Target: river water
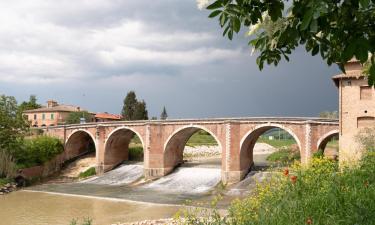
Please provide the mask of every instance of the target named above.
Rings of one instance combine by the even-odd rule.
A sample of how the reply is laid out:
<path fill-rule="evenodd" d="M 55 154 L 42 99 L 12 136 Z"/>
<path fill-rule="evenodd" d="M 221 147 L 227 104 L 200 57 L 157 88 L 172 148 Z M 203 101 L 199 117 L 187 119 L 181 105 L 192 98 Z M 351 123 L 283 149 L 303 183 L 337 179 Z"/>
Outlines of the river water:
<path fill-rule="evenodd" d="M 99 177 L 94 177 L 83 182 L 38 185 L 0 197 L 0 225 L 69 225 L 72 219 L 76 218 L 81 220 L 86 217 L 93 219 L 93 225 L 105 225 L 144 220 L 166 218 L 173 216 L 178 210 L 183 208 L 187 200 L 195 202 L 209 202 L 215 192 L 215 187 L 220 181 L 221 174 L 220 165 L 220 160 L 208 161 L 204 164 L 193 162 L 177 169 L 172 174 L 152 182 L 137 184 L 141 177 L 143 168 L 139 165 L 124 165 Z M 234 191 L 228 190 L 228 196 L 239 196 L 244 193 L 254 184 L 253 177 L 262 177 L 262 175 L 252 172 L 245 180 L 234 187 Z M 230 203 L 229 199 L 223 207 Z"/>

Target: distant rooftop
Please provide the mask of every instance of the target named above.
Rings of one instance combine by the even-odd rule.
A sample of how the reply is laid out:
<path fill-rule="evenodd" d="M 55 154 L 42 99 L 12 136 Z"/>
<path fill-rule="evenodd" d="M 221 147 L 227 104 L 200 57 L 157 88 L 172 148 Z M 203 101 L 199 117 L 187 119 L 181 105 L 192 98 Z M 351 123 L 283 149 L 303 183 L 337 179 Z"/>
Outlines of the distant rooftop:
<path fill-rule="evenodd" d="M 52 100 L 48 100 L 47 102 L 47 106 L 44 106 L 41 108 L 31 110 L 27 110 L 23 112 L 25 113 L 29 113 L 44 112 L 72 112 L 85 111 L 78 106 L 69 105 L 61 104 L 61 105 L 57 103 L 57 101 Z"/>
<path fill-rule="evenodd" d="M 104 112 L 106 113 L 99 113 L 95 114 L 95 118 L 105 119 L 120 120 L 122 119 L 122 116 L 120 115 L 115 114 L 111 114 Z"/>

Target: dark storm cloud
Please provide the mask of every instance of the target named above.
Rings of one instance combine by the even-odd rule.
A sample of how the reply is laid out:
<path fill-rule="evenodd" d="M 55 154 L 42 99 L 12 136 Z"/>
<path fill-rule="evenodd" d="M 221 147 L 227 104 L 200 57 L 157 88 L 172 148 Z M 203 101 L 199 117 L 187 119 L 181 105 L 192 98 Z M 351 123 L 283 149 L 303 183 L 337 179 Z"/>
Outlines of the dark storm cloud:
<path fill-rule="evenodd" d="M 64 103 L 76 104 L 94 111 L 120 112 L 123 98 L 129 90 L 135 90 L 139 97 L 146 100 L 151 116 L 158 116 L 164 104 L 170 116 L 179 118 L 190 117 L 257 116 L 266 115 L 313 116 L 324 110 L 337 110 L 337 91 L 329 77 L 339 71 L 334 67 L 329 68 L 317 57 L 308 56 L 300 47 L 291 58 L 291 63 L 282 63 L 277 68 L 268 67 L 260 73 L 255 63 L 255 56 L 251 56 L 244 33 L 237 36 L 234 41 L 229 41 L 221 36 L 221 31 L 216 20 L 207 19 L 208 12 L 198 10 L 194 0 L 126 0 L 105 0 L 55 1 L 39 0 L 27 1 L 15 0 L 0 7 L 0 19 L 8 23 L 0 23 L 0 89 L 3 93 L 16 96 L 20 100 L 27 99 L 29 94 L 36 94 L 42 102 L 52 97 Z"/>

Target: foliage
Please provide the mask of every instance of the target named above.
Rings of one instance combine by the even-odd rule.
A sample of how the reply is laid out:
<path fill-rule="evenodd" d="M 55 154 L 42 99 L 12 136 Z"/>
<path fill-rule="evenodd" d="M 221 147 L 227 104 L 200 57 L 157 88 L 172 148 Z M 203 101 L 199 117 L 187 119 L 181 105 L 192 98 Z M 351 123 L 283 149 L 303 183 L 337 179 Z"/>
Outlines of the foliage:
<path fill-rule="evenodd" d="M 166 120 L 168 117 L 168 116 L 165 106 L 164 106 L 160 116 L 161 121 L 162 120 Z"/>
<path fill-rule="evenodd" d="M 140 101 L 138 101 L 136 95 L 134 91 L 129 91 L 126 96 L 124 100 L 124 103 L 122 111 L 122 115 L 125 121 L 126 120 L 147 120 L 148 118 L 148 112 L 146 108 L 146 104 L 144 100 Z"/>
<path fill-rule="evenodd" d="M 85 111 L 79 111 L 77 112 L 70 112 L 66 120 L 66 124 L 79 124 L 81 122 L 81 118 L 84 118 L 85 120 L 85 122 L 90 122 L 92 120 L 92 116 L 89 112 Z"/>
<path fill-rule="evenodd" d="M 368 151 L 375 152 L 375 128 L 365 128 L 361 130 L 360 131 L 356 136 L 356 141 L 360 144 L 362 149 Z"/>
<path fill-rule="evenodd" d="M 58 139 L 53 137 L 45 136 L 38 136 L 31 139 L 25 139 L 23 145 L 16 151 L 13 154 L 17 163 L 19 167 L 23 168 L 41 165 L 50 160 L 57 155 L 63 152 L 64 148 L 62 142 Z"/>
<path fill-rule="evenodd" d="M 92 219 L 88 218 L 86 218 L 82 221 L 84 222 L 80 225 L 92 225 L 93 223 L 92 224 Z M 70 225 L 78 225 L 78 221 L 77 219 L 73 219 L 70 223 Z"/>
<path fill-rule="evenodd" d="M 28 129 L 28 125 L 18 108 L 16 99 L 11 96 L 0 95 L 0 149 L 4 150 L 9 151 L 17 147 L 20 140 Z"/>
<path fill-rule="evenodd" d="M 8 178 L 0 178 L 0 187 L 1 187 L 9 183 L 13 182 L 13 180 Z"/>
<path fill-rule="evenodd" d="M 79 174 L 79 178 L 85 178 L 96 175 L 96 171 L 95 167 L 90 167 L 90 168 L 83 172 L 82 172 Z"/>
<path fill-rule="evenodd" d="M 30 95 L 29 100 L 30 101 L 25 101 L 20 104 L 19 107 L 19 111 L 22 112 L 26 111 L 27 110 L 37 109 L 42 107 L 41 105 L 37 103 L 37 99 L 35 95 Z"/>
<path fill-rule="evenodd" d="M 0 178 L 10 178 L 15 176 L 17 170 L 16 167 L 16 163 L 15 163 L 13 158 L 8 151 L 6 151 L 2 149 L 0 149 Z"/>
<path fill-rule="evenodd" d="M 129 147 L 129 160 L 134 161 L 143 161 L 144 156 L 143 147 L 141 146 L 136 146 L 132 147 Z"/>
<path fill-rule="evenodd" d="M 188 146 L 194 147 L 195 146 L 214 146 L 218 145 L 218 144 L 213 136 L 212 136 L 207 132 L 203 130 L 201 130 L 195 133 L 191 136 L 186 144 Z"/>
<path fill-rule="evenodd" d="M 267 158 L 268 161 L 276 163 L 283 165 L 287 165 L 292 163 L 297 160 L 300 160 L 300 154 L 298 150 L 297 151 L 293 150 L 290 148 L 284 148 L 270 154 Z"/>
<path fill-rule="evenodd" d="M 206 8 L 211 11 L 209 18 L 218 17 L 219 23 L 223 30 L 223 35 L 232 40 L 234 33 L 240 32 L 241 26 L 250 27 L 249 35 L 250 39 L 249 43 L 259 54 L 257 61 L 259 68 L 263 69 L 264 63 L 277 65 L 283 56 L 289 62 L 289 55 L 300 45 L 304 45 L 307 52 L 311 52 L 312 56 L 318 54 L 330 65 L 337 62 L 341 70 L 345 72 L 343 65 L 355 56 L 362 64 L 368 63 L 364 72 L 369 74 L 369 85 L 375 85 L 375 0 L 344 0 L 340 1 L 320 0 L 305 0 L 289 2 L 285 0 L 263 1 L 255 0 L 216 0 Z"/>
<path fill-rule="evenodd" d="M 144 100 L 137 102 L 135 109 L 134 116 L 134 120 L 147 120 L 148 118 L 148 112 L 146 108 L 146 104 Z"/>
<path fill-rule="evenodd" d="M 328 111 L 324 111 L 320 113 L 319 116 L 319 117 L 323 118 L 332 119 L 338 119 L 339 117 L 338 111 L 331 111 L 333 112 Z"/>
<path fill-rule="evenodd" d="M 336 162 L 327 159 L 319 158 L 314 158 L 308 168 L 301 167 L 297 164 L 290 168 L 275 174 L 263 182 L 258 184 L 254 193 L 245 199 L 234 201 L 229 209 L 229 215 L 225 217 L 212 213 L 205 218 L 201 218 L 197 212 L 188 213 L 189 215 L 187 224 L 226 224 L 240 225 L 244 224 L 251 225 L 275 225 L 325 224 L 340 225 L 352 224 L 371 225 L 375 219 L 375 203 L 373 200 L 375 196 L 375 153 L 368 153 L 357 167 L 339 170 Z M 202 219 L 209 222 L 203 223 Z"/>

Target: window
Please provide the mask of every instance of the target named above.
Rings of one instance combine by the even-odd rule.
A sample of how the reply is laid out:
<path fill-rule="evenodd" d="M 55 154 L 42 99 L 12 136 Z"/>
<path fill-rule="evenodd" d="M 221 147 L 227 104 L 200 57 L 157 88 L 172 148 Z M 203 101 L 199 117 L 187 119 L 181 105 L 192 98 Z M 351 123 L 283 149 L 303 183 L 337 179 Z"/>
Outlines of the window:
<path fill-rule="evenodd" d="M 42 116 L 42 120 L 45 120 L 45 114 L 43 112 Z"/>
<path fill-rule="evenodd" d="M 34 120 L 37 120 L 37 114 L 34 114 Z"/>
<path fill-rule="evenodd" d="M 358 117 L 357 120 L 357 127 L 360 128 L 371 127 L 375 126 L 375 117 Z"/>
<path fill-rule="evenodd" d="M 373 93 L 372 87 L 368 86 L 361 86 L 360 89 L 360 99 L 363 100 L 371 100 L 372 98 L 372 91 Z"/>
<path fill-rule="evenodd" d="M 54 115 L 55 114 L 51 113 L 50 118 L 52 121 L 54 119 Z"/>

